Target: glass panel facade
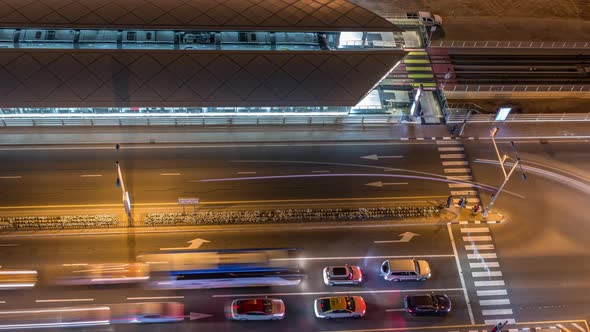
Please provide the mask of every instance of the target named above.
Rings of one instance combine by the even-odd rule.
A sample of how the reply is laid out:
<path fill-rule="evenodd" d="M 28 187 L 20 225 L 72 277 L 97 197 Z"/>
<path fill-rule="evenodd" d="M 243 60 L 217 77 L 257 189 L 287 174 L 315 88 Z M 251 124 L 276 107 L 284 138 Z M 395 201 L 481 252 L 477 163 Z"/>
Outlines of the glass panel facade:
<path fill-rule="evenodd" d="M 256 31 L 224 31 L 220 32 L 206 31 L 141 30 L 47 29 L 27 28 L 25 29 L 0 29 L 0 47 L 5 48 L 106 49 L 139 49 L 222 50 L 329 50 L 379 48 L 403 48 L 403 37 L 401 33 L 395 32 L 282 32 Z"/>

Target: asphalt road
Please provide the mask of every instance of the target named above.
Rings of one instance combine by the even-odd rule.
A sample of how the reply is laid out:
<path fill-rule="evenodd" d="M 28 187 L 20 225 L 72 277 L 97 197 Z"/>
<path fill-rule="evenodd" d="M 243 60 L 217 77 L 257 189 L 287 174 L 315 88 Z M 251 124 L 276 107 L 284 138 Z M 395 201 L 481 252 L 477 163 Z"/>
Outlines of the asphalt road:
<path fill-rule="evenodd" d="M 525 199 L 506 196 L 500 196 L 496 202 L 496 207 L 509 215 L 509 221 L 497 227 L 495 239 L 500 262 L 505 267 L 504 276 L 510 288 L 511 300 L 516 315 L 524 322 L 542 319 L 590 319 L 590 302 L 587 297 L 590 292 L 590 251 L 586 240 L 590 237 L 590 208 L 587 203 L 590 192 L 590 144 L 586 142 L 577 142 L 529 141 L 528 143 L 516 142 L 517 149 L 522 160 L 527 179 L 523 182 L 518 170 L 505 188 L 523 195 Z M 496 185 L 501 182 L 501 171 L 497 165 L 492 165 L 481 162 L 493 158 L 487 146 L 468 143 L 465 152 L 471 157 L 474 180 Z M 514 156 L 508 144 L 502 142 L 500 149 Z M 489 201 L 489 195 L 483 194 L 483 202 Z"/>
<path fill-rule="evenodd" d="M 310 276 L 302 286 L 265 289 L 190 291 L 149 291 L 139 287 L 113 287 L 66 289 L 44 288 L 23 292 L 4 291 L 0 294 L 3 308 L 37 306 L 35 299 L 93 298 L 95 303 L 124 302 L 127 297 L 144 297 L 155 292 L 164 296 L 181 296 L 189 311 L 213 315 L 196 322 L 177 324 L 179 330 L 190 330 L 197 324 L 205 330 L 264 329 L 274 330 L 280 325 L 235 324 L 225 321 L 221 315 L 223 304 L 231 298 L 253 293 L 268 294 L 282 293 L 288 308 L 288 317 L 279 328 L 317 331 L 387 329 L 433 326 L 470 325 L 469 306 L 476 324 L 502 317 L 488 311 L 481 301 L 508 300 L 511 316 L 518 322 L 556 321 L 589 319 L 590 270 L 587 240 L 589 233 L 587 197 L 590 187 L 588 142 L 575 143 L 529 140 L 516 143 L 528 177 L 524 183 L 516 175 L 506 189 L 526 197 L 502 194 L 494 206 L 509 219 L 503 224 L 489 226 L 489 243 L 500 267 L 502 286 L 482 286 L 480 281 L 500 281 L 498 277 L 475 277 L 473 263 L 489 263 L 483 251 L 473 253 L 464 248 L 475 243 L 467 239 L 459 226 L 452 226 L 458 254 L 452 250 L 446 225 L 345 228 L 283 229 L 260 231 L 154 234 L 43 238 L 2 238 L 2 243 L 16 246 L 2 246 L 2 267 L 43 268 L 57 264 L 83 262 L 131 261 L 137 254 L 156 251 L 164 247 L 177 247 L 197 237 L 211 241 L 207 246 L 225 248 L 272 246 L 302 248 L 302 256 L 322 258 L 300 262 Z M 407 179 L 408 185 L 394 185 L 381 188 L 366 186 L 368 182 L 383 180 L 382 174 L 408 175 L 408 171 L 388 172 L 371 166 L 389 167 L 443 175 L 439 153 L 434 143 L 388 144 L 378 145 L 335 144 L 323 146 L 301 144 L 240 149 L 235 147 L 165 149 L 77 150 L 2 151 L 1 176 L 18 175 L 22 178 L 2 178 L 3 202 L 10 204 L 37 205 L 34 182 L 47 193 L 44 204 L 86 204 L 94 202 L 117 202 L 121 194 L 114 185 L 113 159 L 118 158 L 124 166 L 136 202 L 175 201 L 178 195 L 195 194 L 205 200 L 261 200 L 400 196 L 447 196 L 448 190 L 444 183 Z M 360 264 L 367 271 L 375 271 L 382 256 L 395 255 L 445 255 L 427 258 L 433 263 L 434 278 L 422 284 L 390 285 L 370 276 L 363 287 L 343 288 L 345 292 L 361 291 L 370 305 L 366 320 L 322 322 L 313 318 L 310 305 L 314 298 L 332 290 L 323 286 L 317 276 L 323 266 L 330 263 Z M 409 319 L 400 312 L 401 290 L 445 289 L 456 304 L 453 314 L 445 319 Z M 476 181 L 499 186 L 500 170 L 485 160 L 495 158 L 489 141 L 465 141 L 465 147 Z M 231 183 L 232 187 L 221 190 L 228 182 L 199 182 L 206 179 L 303 174 L 364 174 L 368 172 L 372 175 L 323 177 L 304 182 L 299 178 L 250 179 Z M 377 245 L 372 241 L 394 238 L 405 230 L 421 234 L 404 247 L 399 244 Z M 505 296 L 480 297 L 480 290 L 507 291 Z M 375 161 L 359 158 L 371 154 L 402 157 Z M 168 325 L 152 325 L 141 330 L 165 331 Z M 131 325 L 114 328 L 123 331 L 137 329 Z M 102 174 L 94 178 L 81 178 L 81 174 Z M 464 273 L 458 273 L 457 258 Z M 511 152 L 506 143 L 501 149 Z M 483 203 L 490 199 L 483 193 Z M 471 302 L 465 302 L 464 291 Z"/>
<path fill-rule="evenodd" d="M 252 200 L 256 201 L 288 199 L 360 198 L 395 196 L 399 197 L 430 196 L 444 196 L 447 191 L 445 183 L 440 181 L 425 181 L 421 177 L 441 179 L 442 167 L 434 144 L 409 144 L 389 143 L 381 145 L 360 145 L 346 143 L 328 145 L 290 144 L 245 147 L 234 144 L 224 144 L 213 147 L 185 146 L 123 147 L 117 152 L 114 147 L 53 150 L 0 150 L 0 200 L 3 206 L 89 204 L 120 203 L 120 189 L 116 187 L 117 175 L 115 161 L 119 161 L 123 170 L 125 184 L 134 203 L 175 203 L 179 197 L 199 197 L 202 202 Z M 391 183 L 380 188 L 365 185 L 376 181 Z M 377 154 L 385 159 L 373 160 L 360 158 Z"/>
<path fill-rule="evenodd" d="M 411 326 L 440 326 L 469 324 L 470 320 L 465 299 L 466 290 L 462 286 L 447 226 L 443 224 L 418 226 L 402 225 L 395 226 L 330 228 L 321 230 L 314 228 L 294 230 L 282 225 L 275 230 L 250 231 L 246 228 L 232 231 L 188 233 L 182 232 L 167 234 L 136 234 L 134 242 L 136 253 L 159 252 L 161 248 L 183 246 L 186 241 L 199 237 L 208 240 L 201 249 L 265 247 L 299 247 L 297 263 L 309 276 L 298 286 L 240 289 L 194 290 L 148 290 L 138 286 L 53 287 L 42 284 L 34 290 L 20 291 L 2 291 L 0 300 L 4 301 L 2 309 L 60 306 L 66 304 L 80 304 L 75 302 L 47 303 L 35 303 L 39 300 L 93 299 L 86 303 L 99 304 L 141 302 L 141 298 L 129 301 L 128 297 L 184 297 L 167 300 L 184 302 L 186 311 L 212 315 L 197 322 L 188 322 L 175 325 L 181 332 L 195 329 L 230 331 L 238 326 L 242 329 L 299 331 L 303 329 L 311 331 L 325 330 L 383 328 Z M 41 279 L 45 280 L 48 268 L 62 264 L 110 262 L 127 262 L 129 258 L 125 249 L 128 245 L 128 237 L 124 235 L 106 236 L 76 236 L 10 240 L 15 246 L 3 248 L 2 261 L 3 268 L 38 268 Z M 284 299 L 287 307 L 287 318 L 279 322 L 243 323 L 227 322 L 223 314 L 223 306 L 232 299 L 253 294 L 267 295 Z M 326 322 L 314 318 L 312 307 L 313 300 L 318 297 L 341 293 L 364 296 L 368 304 L 368 314 L 364 319 Z M 433 276 L 429 281 L 394 284 L 378 278 L 379 266 L 386 257 L 416 256 L 431 262 Z M 454 311 L 446 318 L 409 318 L 402 312 L 404 295 L 429 292 L 436 291 L 446 293 L 452 298 Z M 329 287 L 322 284 L 321 271 L 327 264 L 358 264 L 365 272 L 366 279 L 362 286 Z M 407 243 L 391 243 L 377 244 L 373 241 L 399 239 L 399 234 L 407 231 L 420 234 Z M 161 325 L 142 326 L 142 331 L 160 331 Z M 125 331 L 130 327 L 115 327 L 117 331 Z"/>

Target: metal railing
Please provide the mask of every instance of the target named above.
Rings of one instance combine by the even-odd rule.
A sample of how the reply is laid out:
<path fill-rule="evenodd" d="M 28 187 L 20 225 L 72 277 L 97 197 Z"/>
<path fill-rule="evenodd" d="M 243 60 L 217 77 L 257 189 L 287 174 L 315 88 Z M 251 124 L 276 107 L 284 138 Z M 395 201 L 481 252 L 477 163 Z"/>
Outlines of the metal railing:
<path fill-rule="evenodd" d="M 453 85 L 447 85 L 443 88 L 445 92 L 590 92 L 590 85 Z"/>
<path fill-rule="evenodd" d="M 539 113 L 537 114 L 510 114 L 504 122 L 590 122 L 590 113 Z M 495 122 L 495 114 L 472 114 L 467 117 L 467 114 L 460 114 L 452 113 L 447 116 L 447 123 L 462 123 L 467 119 L 467 123 L 484 123 Z"/>
<path fill-rule="evenodd" d="M 0 117 L 0 126 L 11 127 L 71 126 L 235 126 L 246 125 L 250 126 L 275 125 L 385 125 L 402 122 L 403 116 L 383 115 L 351 116 L 347 115 L 337 116 L 218 116 L 188 116 L 176 117 L 171 115 L 165 116 L 158 116 L 140 115 L 132 117 L 105 116 L 95 117 L 83 117 L 62 115 L 40 117 L 22 116 Z"/>
<path fill-rule="evenodd" d="M 431 42 L 430 47 L 464 48 L 516 48 L 539 49 L 590 49 L 590 42 L 586 41 L 463 41 L 441 40 Z"/>

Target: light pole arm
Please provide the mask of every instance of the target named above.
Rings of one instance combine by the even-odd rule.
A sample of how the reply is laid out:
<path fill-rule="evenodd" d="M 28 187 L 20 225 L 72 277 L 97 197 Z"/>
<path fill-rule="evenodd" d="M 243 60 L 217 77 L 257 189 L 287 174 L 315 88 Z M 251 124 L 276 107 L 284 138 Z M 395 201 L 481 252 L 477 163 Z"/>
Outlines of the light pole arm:
<path fill-rule="evenodd" d="M 502 170 L 505 178 L 507 177 L 507 174 L 504 165 L 504 160 L 500 155 L 499 150 L 496 143 L 495 139 L 495 135 L 492 135 L 491 137 L 497 156 L 498 159 Z"/>
<path fill-rule="evenodd" d="M 520 160 L 517 160 L 513 165 L 508 174 L 505 178 L 501 185 L 491 199 L 488 205 L 481 215 L 486 218 L 488 214 L 495 202 L 499 195 L 502 191 L 504 187 L 509 180 L 516 168 L 520 163 Z"/>

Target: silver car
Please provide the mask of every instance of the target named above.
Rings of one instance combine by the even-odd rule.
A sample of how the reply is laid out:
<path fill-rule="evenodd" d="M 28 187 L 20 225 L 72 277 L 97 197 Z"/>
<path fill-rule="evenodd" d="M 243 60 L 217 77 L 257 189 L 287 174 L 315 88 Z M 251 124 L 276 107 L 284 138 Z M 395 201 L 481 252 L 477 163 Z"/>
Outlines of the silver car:
<path fill-rule="evenodd" d="M 284 318 L 285 314 L 285 306 L 283 301 L 279 299 L 267 298 L 249 298 L 245 299 L 237 299 L 231 302 L 231 303 L 226 309 L 227 318 L 233 320 L 247 321 L 248 320 L 279 320 Z"/>
<path fill-rule="evenodd" d="M 345 266 L 331 266 L 323 268 L 323 279 L 325 284 L 329 286 L 336 285 L 356 285 L 361 284 L 363 278 L 361 268 L 356 266 L 343 265 Z"/>
<path fill-rule="evenodd" d="M 427 261 L 414 259 L 390 259 L 384 261 L 381 266 L 380 274 L 385 280 L 397 282 L 410 280 L 419 281 L 425 281 L 431 277 L 431 270 Z"/>

